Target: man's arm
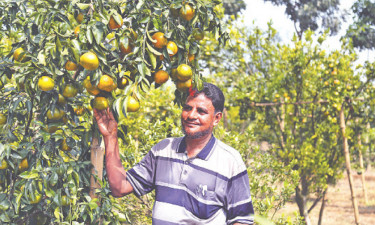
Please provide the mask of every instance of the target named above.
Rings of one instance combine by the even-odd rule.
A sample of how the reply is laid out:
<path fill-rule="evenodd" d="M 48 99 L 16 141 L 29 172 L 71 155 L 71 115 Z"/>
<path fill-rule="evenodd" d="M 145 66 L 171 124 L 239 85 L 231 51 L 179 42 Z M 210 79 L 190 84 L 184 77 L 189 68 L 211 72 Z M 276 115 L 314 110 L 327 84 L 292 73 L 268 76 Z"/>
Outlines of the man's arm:
<path fill-rule="evenodd" d="M 94 115 L 98 125 L 100 131 L 103 137 L 105 145 L 105 156 L 106 170 L 109 183 L 111 191 L 113 196 L 118 197 L 124 196 L 133 192 L 133 188 L 126 178 L 126 172 L 121 162 L 119 151 L 118 139 L 117 132 L 117 123 L 114 118 L 113 114 L 109 108 L 105 110 L 101 110 L 101 111 L 94 109 Z"/>

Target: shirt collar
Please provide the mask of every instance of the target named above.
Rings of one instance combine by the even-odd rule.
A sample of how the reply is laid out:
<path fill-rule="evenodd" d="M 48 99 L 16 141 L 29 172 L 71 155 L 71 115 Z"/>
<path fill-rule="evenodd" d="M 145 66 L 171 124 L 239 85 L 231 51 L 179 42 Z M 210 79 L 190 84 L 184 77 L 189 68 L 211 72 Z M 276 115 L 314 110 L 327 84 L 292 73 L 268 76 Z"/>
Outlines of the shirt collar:
<path fill-rule="evenodd" d="M 198 153 L 196 157 L 201 159 L 204 160 L 208 160 L 208 157 L 212 151 L 216 141 L 216 138 L 212 135 L 209 141 L 203 149 Z M 185 137 L 183 137 L 178 147 L 177 152 L 178 153 L 182 153 L 186 152 L 186 146 Z"/>

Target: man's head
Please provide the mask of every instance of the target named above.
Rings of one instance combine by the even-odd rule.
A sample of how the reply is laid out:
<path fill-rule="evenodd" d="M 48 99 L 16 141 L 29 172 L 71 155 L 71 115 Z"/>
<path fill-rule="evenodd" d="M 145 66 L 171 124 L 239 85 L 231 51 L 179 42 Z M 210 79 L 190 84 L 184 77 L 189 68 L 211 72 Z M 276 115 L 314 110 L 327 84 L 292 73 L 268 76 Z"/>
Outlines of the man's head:
<path fill-rule="evenodd" d="M 181 116 L 182 127 L 185 134 L 188 138 L 193 139 L 197 139 L 201 138 L 210 137 L 214 126 L 216 126 L 219 122 L 222 117 L 222 112 L 224 108 L 224 96 L 222 92 L 219 88 L 212 84 L 208 83 L 204 83 L 204 88 L 200 91 L 194 89 L 190 91 L 190 94 L 185 103 L 183 109 Z"/>

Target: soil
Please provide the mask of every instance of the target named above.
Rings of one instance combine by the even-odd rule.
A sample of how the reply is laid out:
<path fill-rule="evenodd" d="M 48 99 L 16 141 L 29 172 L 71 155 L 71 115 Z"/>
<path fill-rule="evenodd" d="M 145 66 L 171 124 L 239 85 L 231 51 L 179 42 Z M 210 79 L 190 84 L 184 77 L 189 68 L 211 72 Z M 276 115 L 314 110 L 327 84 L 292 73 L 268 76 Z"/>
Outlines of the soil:
<path fill-rule="evenodd" d="M 323 214 L 323 218 L 322 225 L 351 225 L 355 224 L 354 210 L 352 204 L 351 193 L 347 176 L 345 171 L 343 178 L 334 186 L 328 187 L 327 200 Z M 355 196 L 359 210 L 359 225 L 375 225 L 375 169 L 364 172 L 367 191 L 367 196 L 368 202 L 366 205 L 362 185 L 361 176 L 354 172 L 352 172 L 354 183 Z M 283 213 L 292 217 L 293 218 L 294 213 L 298 212 L 298 206 L 294 203 L 289 203 L 278 213 Z M 321 202 L 310 212 L 310 218 L 313 225 L 318 224 L 319 214 Z"/>

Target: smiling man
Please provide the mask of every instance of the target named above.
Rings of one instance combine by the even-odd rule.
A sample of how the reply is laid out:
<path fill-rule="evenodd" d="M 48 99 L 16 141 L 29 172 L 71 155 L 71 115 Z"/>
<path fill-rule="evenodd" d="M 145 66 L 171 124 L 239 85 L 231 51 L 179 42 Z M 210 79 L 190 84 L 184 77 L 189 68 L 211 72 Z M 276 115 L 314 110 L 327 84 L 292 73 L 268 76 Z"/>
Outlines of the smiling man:
<path fill-rule="evenodd" d="M 155 145 L 141 161 L 130 170 L 126 172 L 121 164 L 117 136 L 117 124 L 111 111 L 98 111 L 94 109 L 94 114 L 104 139 L 106 150 L 106 165 L 107 175 L 112 193 L 115 197 L 121 197 L 131 193 L 140 196 L 155 190 L 155 201 L 153 209 L 152 220 L 154 225 L 195 225 L 254 224 L 254 212 L 250 192 L 249 182 L 246 167 L 239 153 L 213 136 L 212 132 L 221 120 L 224 107 L 224 96 L 221 90 L 213 84 L 205 83 L 202 91 L 192 90 L 183 107 L 181 115 L 182 128 L 186 136 L 177 138 L 167 138 Z"/>

